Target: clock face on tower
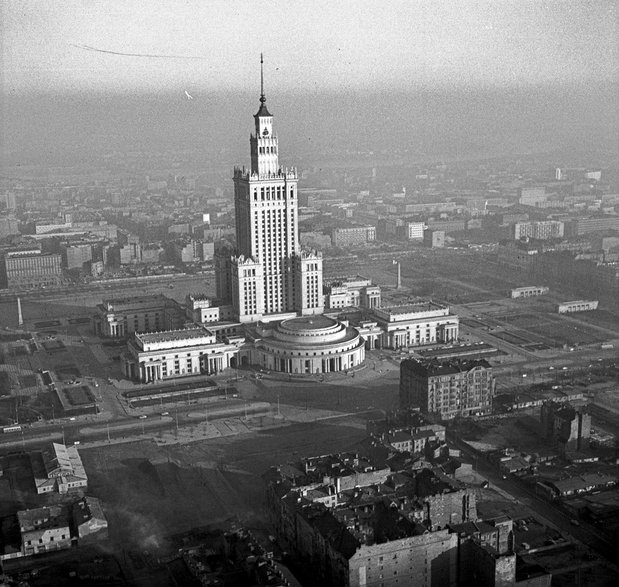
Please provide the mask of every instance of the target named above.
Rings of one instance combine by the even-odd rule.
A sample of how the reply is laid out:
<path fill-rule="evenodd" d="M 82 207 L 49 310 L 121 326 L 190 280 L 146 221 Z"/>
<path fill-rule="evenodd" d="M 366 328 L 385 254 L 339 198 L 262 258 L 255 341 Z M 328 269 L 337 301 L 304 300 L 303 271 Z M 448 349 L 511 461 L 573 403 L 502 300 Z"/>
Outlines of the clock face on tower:
<path fill-rule="evenodd" d="M 263 131 L 263 136 L 267 136 L 269 133 L 268 129 L 266 127 Z"/>

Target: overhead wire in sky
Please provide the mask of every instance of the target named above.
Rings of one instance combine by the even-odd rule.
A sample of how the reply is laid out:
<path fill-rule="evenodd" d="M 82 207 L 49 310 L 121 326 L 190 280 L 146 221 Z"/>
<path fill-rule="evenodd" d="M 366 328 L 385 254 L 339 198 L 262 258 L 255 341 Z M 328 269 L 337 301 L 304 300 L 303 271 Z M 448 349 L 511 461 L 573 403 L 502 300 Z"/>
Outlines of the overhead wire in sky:
<path fill-rule="evenodd" d="M 159 54 L 137 53 L 129 53 L 102 49 L 83 44 L 76 44 L 70 43 L 69 45 L 75 48 L 83 50 L 108 54 L 121 56 L 136 57 L 161 59 L 198 60 L 206 60 L 206 57 L 181 55 Z"/>

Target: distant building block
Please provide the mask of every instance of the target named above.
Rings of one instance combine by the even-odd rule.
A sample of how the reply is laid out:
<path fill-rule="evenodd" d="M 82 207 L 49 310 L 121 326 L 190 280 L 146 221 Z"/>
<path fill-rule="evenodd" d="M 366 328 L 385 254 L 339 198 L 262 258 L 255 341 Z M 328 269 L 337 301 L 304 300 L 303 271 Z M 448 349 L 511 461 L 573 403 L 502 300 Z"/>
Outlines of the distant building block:
<path fill-rule="evenodd" d="M 597 310 L 599 304 L 598 300 L 591 300 L 587 301 L 583 300 L 579 300 L 575 301 L 571 301 L 562 303 L 558 305 L 558 313 L 566 313 Z"/>

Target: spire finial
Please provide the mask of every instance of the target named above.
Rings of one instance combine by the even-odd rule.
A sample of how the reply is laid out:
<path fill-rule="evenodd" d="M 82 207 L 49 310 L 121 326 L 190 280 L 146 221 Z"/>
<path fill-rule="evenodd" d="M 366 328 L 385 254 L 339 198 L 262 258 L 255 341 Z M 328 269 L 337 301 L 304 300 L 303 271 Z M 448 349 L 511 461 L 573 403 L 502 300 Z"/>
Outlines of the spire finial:
<path fill-rule="evenodd" d="M 266 98 L 264 92 L 264 85 L 263 64 L 263 56 L 262 52 L 260 57 L 261 75 L 261 91 L 260 102 L 264 104 L 266 102 Z"/>

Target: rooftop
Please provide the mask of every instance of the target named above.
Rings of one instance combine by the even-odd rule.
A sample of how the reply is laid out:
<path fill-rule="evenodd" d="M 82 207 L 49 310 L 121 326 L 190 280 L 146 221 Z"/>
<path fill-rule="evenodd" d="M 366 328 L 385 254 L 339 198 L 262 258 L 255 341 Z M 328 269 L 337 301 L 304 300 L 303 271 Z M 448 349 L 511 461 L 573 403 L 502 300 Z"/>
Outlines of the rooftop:
<path fill-rule="evenodd" d="M 431 376 L 437 376 L 455 374 L 469 371 L 477 367 L 481 367 L 485 369 L 490 369 L 491 365 L 485 360 L 450 360 L 441 362 L 434 360 L 424 360 L 408 359 L 401 362 L 401 371 L 411 371 L 416 374 L 424 377 Z"/>
<path fill-rule="evenodd" d="M 324 315 L 317 315 L 313 316 L 307 316 L 286 320 L 282 322 L 282 326 L 288 330 L 301 331 L 320 330 L 333 327 L 337 324 L 337 321 Z"/>
<path fill-rule="evenodd" d="M 178 341 L 183 340 L 196 339 L 212 335 L 209 331 L 204 328 L 200 327 L 198 328 L 190 328 L 158 332 L 135 334 L 136 338 L 143 343 L 152 343 Z"/>
<path fill-rule="evenodd" d="M 425 312 L 444 308 L 446 306 L 430 301 L 421 301 L 418 302 L 394 306 L 383 307 L 379 309 L 391 315 Z"/>

